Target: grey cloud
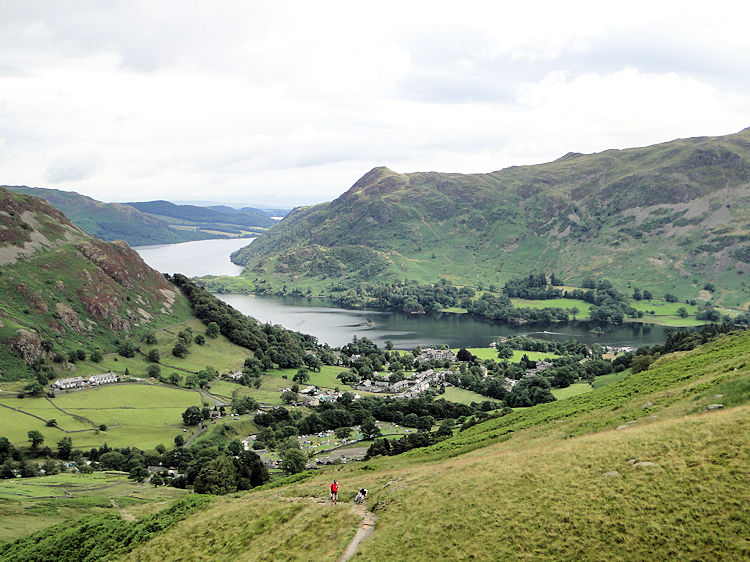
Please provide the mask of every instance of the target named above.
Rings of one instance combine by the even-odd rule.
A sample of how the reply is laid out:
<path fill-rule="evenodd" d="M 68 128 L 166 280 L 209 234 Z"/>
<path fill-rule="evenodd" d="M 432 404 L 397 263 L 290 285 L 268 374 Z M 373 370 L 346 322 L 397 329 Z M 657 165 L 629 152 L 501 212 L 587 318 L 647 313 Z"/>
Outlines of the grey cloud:
<path fill-rule="evenodd" d="M 45 176 L 47 180 L 53 183 L 77 181 L 83 180 L 91 176 L 96 170 L 98 163 L 98 159 L 97 155 L 91 152 L 83 151 L 85 152 L 74 152 L 58 156 L 53 161 L 49 163 L 45 171 Z"/>

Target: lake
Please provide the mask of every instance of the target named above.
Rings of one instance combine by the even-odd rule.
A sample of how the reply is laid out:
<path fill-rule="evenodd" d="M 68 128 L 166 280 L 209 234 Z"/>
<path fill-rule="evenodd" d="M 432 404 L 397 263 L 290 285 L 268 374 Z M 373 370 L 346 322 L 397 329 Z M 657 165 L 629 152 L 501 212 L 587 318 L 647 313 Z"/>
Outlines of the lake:
<path fill-rule="evenodd" d="M 229 258 L 231 253 L 251 243 L 254 238 L 234 238 L 232 239 L 215 239 L 186 242 L 182 243 L 140 246 L 133 247 L 149 266 L 163 273 L 181 273 L 189 277 L 208 275 L 239 275 L 243 268 L 232 263 Z"/>
<path fill-rule="evenodd" d="M 393 312 L 342 309 L 333 303 L 318 299 L 309 300 L 304 297 L 283 297 L 259 295 L 217 294 L 216 296 L 240 311 L 261 321 L 281 325 L 289 329 L 314 335 L 322 342 L 338 347 L 350 342 L 353 336 L 366 337 L 382 347 L 386 340 L 391 340 L 397 349 L 409 349 L 419 346 L 447 344 L 451 347 L 485 347 L 499 336 L 525 335 L 549 341 L 562 341 L 573 338 L 588 344 L 597 343 L 604 345 L 637 347 L 646 344 L 663 343 L 666 337 L 665 327 L 638 323 L 627 323 L 620 326 L 603 326 L 604 334 L 595 334 L 590 331 L 595 325 L 585 322 L 570 322 L 564 325 L 557 325 L 516 327 L 477 319 L 465 314 L 445 313 L 434 315 L 415 315 Z"/>
<path fill-rule="evenodd" d="M 319 299 L 308 300 L 304 297 L 283 297 L 230 294 L 215 295 L 240 311 L 261 321 L 281 325 L 289 329 L 314 335 L 323 343 L 339 347 L 351 341 L 353 336 L 366 337 L 382 347 L 386 340 L 391 340 L 398 349 L 409 349 L 419 346 L 447 344 L 452 347 L 485 347 L 498 337 L 522 334 L 550 341 L 558 341 L 573 338 L 588 344 L 599 343 L 606 345 L 639 347 L 646 344 L 663 343 L 666 336 L 666 327 L 637 323 L 627 323 L 621 326 L 603 326 L 603 334 L 595 334 L 590 331 L 594 326 L 584 322 L 571 322 L 567 324 L 528 327 L 514 327 L 473 318 L 464 314 L 413 315 L 394 312 L 351 310 L 343 309 L 331 302 Z M 218 275 L 238 275 L 242 268 L 231 263 L 228 257 L 232 252 L 250 243 L 251 239 L 222 239 L 139 247 L 135 248 L 147 264 L 161 272 L 170 273 L 178 272 L 191 277 L 211 274 Z"/>

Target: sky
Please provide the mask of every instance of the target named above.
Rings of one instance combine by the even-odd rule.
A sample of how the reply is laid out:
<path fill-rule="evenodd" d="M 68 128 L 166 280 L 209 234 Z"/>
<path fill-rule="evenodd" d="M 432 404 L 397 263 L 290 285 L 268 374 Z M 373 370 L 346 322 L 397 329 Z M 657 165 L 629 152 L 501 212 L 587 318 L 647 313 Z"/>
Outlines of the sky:
<path fill-rule="evenodd" d="M 730 134 L 750 126 L 750 2 L 540 2 L 454 1 L 304 2 L 107 0 L 93 1 L 3 0 L 0 4 L 0 184 L 52 187 L 81 193 L 104 201 L 195 200 L 288 207 L 333 200 L 373 167 L 384 165 L 396 171 L 489 172 L 509 166 L 547 162 L 573 151 L 585 153 L 653 144 L 683 137 Z"/>

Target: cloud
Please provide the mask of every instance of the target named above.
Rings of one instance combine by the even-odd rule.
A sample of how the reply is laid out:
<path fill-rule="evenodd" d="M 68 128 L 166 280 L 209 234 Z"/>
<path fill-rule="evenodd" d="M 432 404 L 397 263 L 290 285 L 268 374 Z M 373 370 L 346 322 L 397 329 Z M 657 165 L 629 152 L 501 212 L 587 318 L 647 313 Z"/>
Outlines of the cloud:
<path fill-rule="evenodd" d="M 632 2 L 617 9 L 595 2 L 508 4 L 467 0 L 460 6 L 421 2 L 398 3 L 386 0 L 372 8 L 350 2 L 312 3 L 158 3 L 138 1 L 48 3 L 9 0 L 0 4 L 0 175 L 5 183 L 60 184 L 103 200 L 166 199 L 211 199 L 288 205 L 324 201 L 339 195 L 374 165 L 386 165 L 398 171 L 486 172 L 511 165 L 549 161 L 571 151 L 588 152 L 666 141 L 681 136 L 727 134 L 750 125 L 750 85 L 744 78 L 750 71 L 750 40 L 744 29 L 750 7 L 719 1 L 710 11 L 676 2 Z"/>
<path fill-rule="evenodd" d="M 83 145 L 64 146 L 53 159 L 48 164 L 45 171 L 45 179 L 53 184 L 65 182 L 74 182 L 86 179 L 93 175 L 98 165 L 98 155 L 95 150 L 91 147 Z"/>

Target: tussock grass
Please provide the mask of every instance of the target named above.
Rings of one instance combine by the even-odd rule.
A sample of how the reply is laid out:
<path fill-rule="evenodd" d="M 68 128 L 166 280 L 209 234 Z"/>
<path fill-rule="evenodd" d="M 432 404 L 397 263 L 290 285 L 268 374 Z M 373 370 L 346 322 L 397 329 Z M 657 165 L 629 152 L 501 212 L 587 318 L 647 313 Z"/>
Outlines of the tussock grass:
<path fill-rule="evenodd" d="M 359 518 L 343 503 L 336 506 L 316 502 L 314 498 L 285 498 L 272 490 L 234 498 L 226 498 L 217 501 L 199 517 L 192 517 L 178 524 L 172 532 L 160 536 L 132 552 L 125 560 L 184 560 L 207 559 L 242 560 L 333 560 L 342 552 L 352 537 Z"/>

